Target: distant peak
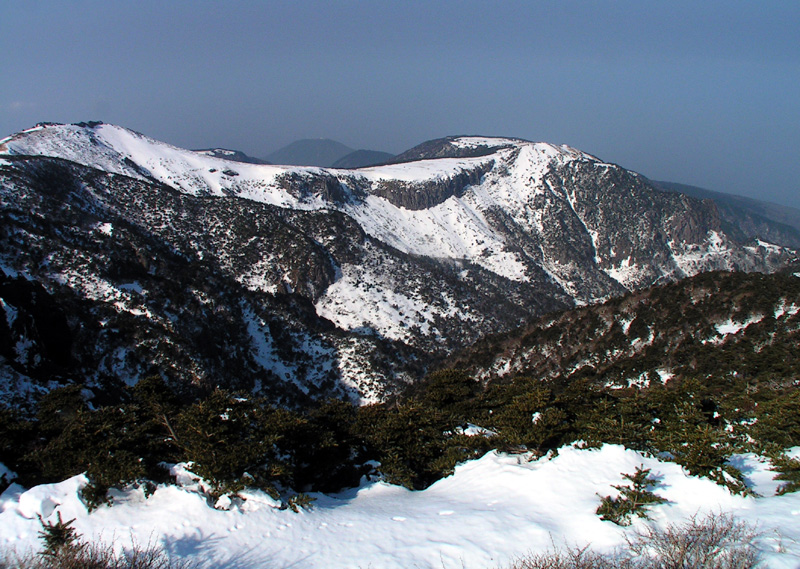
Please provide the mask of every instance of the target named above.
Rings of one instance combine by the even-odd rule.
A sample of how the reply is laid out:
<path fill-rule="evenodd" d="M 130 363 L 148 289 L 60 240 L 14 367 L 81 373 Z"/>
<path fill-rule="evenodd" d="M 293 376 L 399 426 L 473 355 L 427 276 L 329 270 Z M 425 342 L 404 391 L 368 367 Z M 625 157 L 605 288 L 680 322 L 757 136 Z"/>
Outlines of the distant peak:
<path fill-rule="evenodd" d="M 353 149 L 337 141 L 322 138 L 304 139 L 296 141 L 268 155 L 266 159 L 275 164 L 329 167 L 338 160 L 352 153 Z"/>
<path fill-rule="evenodd" d="M 397 163 L 428 159 L 478 157 L 492 154 L 504 148 L 509 148 L 519 146 L 529 142 L 521 139 L 466 135 L 457 135 L 426 141 L 396 156 L 393 161 Z"/>
<path fill-rule="evenodd" d="M 232 161 L 255 164 L 271 164 L 268 161 L 250 156 L 241 151 L 222 148 L 212 148 L 208 149 L 204 149 L 194 150 L 194 152 L 208 156 Z"/>

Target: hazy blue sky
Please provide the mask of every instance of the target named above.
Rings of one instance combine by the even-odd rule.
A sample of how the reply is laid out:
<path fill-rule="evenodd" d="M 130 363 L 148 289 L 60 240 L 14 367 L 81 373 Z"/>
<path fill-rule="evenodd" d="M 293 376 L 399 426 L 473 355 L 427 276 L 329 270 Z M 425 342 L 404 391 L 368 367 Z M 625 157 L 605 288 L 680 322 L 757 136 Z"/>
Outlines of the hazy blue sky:
<path fill-rule="evenodd" d="M 300 138 L 328 137 L 353 147 L 399 152 L 425 140 L 452 134 L 504 135 L 571 145 L 654 178 L 685 183 L 800 206 L 800 1 L 574 1 L 562 0 L 503 2 L 462 0 L 417 2 L 255 1 L 0 1 L 0 137 L 44 121 L 71 122 L 97 120 L 116 123 L 183 147 L 225 146 L 261 156 Z"/>

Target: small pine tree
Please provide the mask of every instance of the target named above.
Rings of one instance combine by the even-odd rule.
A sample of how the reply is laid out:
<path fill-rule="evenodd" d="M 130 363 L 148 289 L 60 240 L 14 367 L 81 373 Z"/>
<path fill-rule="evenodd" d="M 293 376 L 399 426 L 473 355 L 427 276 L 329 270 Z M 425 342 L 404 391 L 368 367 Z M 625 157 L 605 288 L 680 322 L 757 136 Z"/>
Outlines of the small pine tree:
<path fill-rule="evenodd" d="M 75 519 L 64 522 L 60 512 L 57 512 L 57 522 L 45 522 L 40 515 L 39 519 L 42 529 L 38 534 L 44 545 L 42 555 L 50 557 L 54 557 L 80 549 L 80 535 L 72 525 Z"/>
<path fill-rule="evenodd" d="M 791 458 L 785 455 L 781 455 L 772 460 L 773 465 L 771 470 L 779 472 L 773 479 L 786 482 L 777 489 L 777 495 L 782 495 L 788 493 L 800 491 L 800 459 Z"/>
<path fill-rule="evenodd" d="M 630 525 L 633 513 L 641 518 L 648 519 L 646 508 L 650 506 L 666 502 L 666 500 L 652 492 L 650 488 L 655 485 L 655 481 L 649 478 L 650 469 L 644 469 L 643 465 L 636 468 L 634 474 L 623 474 L 621 475 L 631 483 L 627 485 L 616 485 L 612 486 L 620 493 L 618 497 L 605 496 L 601 498 L 601 503 L 596 512 L 605 521 L 611 521 L 621 526 Z"/>
<path fill-rule="evenodd" d="M 299 493 L 290 497 L 286 503 L 286 507 L 297 514 L 301 510 L 299 509 L 311 510 L 313 507 L 314 498 L 304 493 Z"/>

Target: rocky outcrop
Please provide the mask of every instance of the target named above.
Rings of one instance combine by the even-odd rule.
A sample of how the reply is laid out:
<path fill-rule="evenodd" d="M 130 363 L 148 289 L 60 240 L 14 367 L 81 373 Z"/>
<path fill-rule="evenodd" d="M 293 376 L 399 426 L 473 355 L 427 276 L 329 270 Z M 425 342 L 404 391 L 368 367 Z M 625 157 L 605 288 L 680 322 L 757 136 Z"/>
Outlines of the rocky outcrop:
<path fill-rule="evenodd" d="M 467 187 L 480 184 L 482 177 L 494 167 L 494 163 L 490 161 L 470 169 L 461 171 L 449 177 L 442 179 L 434 179 L 421 182 L 406 182 L 398 180 L 379 180 L 369 192 L 373 194 L 384 198 L 394 205 L 411 210 L 421 210 L 430 208 L 442 203 L 450 197 L 461 197 Z"/>

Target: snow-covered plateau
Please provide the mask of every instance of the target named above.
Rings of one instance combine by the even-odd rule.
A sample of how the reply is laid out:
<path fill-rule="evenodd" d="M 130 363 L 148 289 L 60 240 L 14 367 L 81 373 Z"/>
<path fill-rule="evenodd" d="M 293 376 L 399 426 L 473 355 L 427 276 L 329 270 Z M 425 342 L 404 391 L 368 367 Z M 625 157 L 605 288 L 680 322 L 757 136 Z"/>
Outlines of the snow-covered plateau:
<path fill-rule="evenodd" d="M 603 553 L 625 545 L 625 536 L 648 524 L 662 527 L 698 516 L 729 514 L 755 528 L 755 544 L 767 568 L 787 569 L 800 567 L 800 493 L 774 495 L 778 486 L 766 461 L 752 454 L 732 457 L 757 496 L 736 496 L 709 480 L 688 475 L 680 466 L 610 444 L 596 449 L 561 448 L 557 455 L 533 460 L 527 455 L 510 455 L 493 452 L 457 467 L 455 473 L 422 491 L 411 491 L 381 482 L 363 482 L 361 487 L 336 495 L 315 494 L 312 508 L 295 512 L 277 509 L 275 500 L 254 491 L 224 503 L 228 509 L 214 509 L 185 474 L 179 477 L 185 486 L 160 486 L 146 499 L 140 489 L 115 494 L 116 504 L 88 513 L 77 493 L 86 482 L 83 476 L 27 490 L 14 484 L 0 496 L 0 547 L 20 551 L 38 548 L 39 517 L 53 521 L 59 511 L 84 537 L 126 548 L 133 543 L 161 545 L 173 556 L 195 561 L 203 568 L 355 568 L 484 569 L 502 567 L 523 554 L 559 547 L 589 546 Z M 650 477 L 657 481 L 653 491 L 667 501 L 649 509 L 650 521 L 637 518 L 627 529 L 600 519 L 595 512 L 602 496 L 617 494 L 611 486 L 625 483 L 622 473 L 632 473 L 638 466 L 651 469 Z"/>

